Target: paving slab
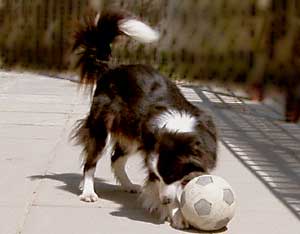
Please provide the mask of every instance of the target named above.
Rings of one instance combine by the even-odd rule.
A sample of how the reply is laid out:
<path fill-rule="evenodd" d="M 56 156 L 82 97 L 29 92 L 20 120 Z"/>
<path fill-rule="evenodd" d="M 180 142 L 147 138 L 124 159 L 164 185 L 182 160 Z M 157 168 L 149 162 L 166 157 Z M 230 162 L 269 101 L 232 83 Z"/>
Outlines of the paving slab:
<path fill-rule="evenodd" d="M 37 234 L 44 233 L 42 234 L 65 233 L 80 234 L 84 233 L 95 234 L 104 233 L 102 234 L 121 233 L 131 234 L 134 233 L 183 233 L 180 231 L 175 230 L 166 225 L 160 225 L 157 220 L 140 210 L 134 209 L 128 209 L 120 211 L 115 209 L 95 208 L 73 207 L 66 209 L 63 207 L 33 207 L 31 213 L 31 214 L 26 223 L 22 233 L 27 234 Z M 37 220 L 40 220 L 37 226 Z"/>
<path fill-rule="evenodd" d="M 7 206 L 3 205 L 0 205 L 0 215 L 1 219 L 0 232 L 1 234 L 5 234 L 7 233 L 9 234 L 14 233 L 18 233 L 18 228 L 20 220 L 22 219 L 25 211 L 24 208 L 18 207 L 13 206 L 8 204 Z"/>
<path fill-rule="evenodd" d="M 60 136 L 60 132 L 61 128 L 62 127 L 53 125 L 47 126 L 38 125 L 34 123 L 35 124 L 26 124 L 23 123 L 19 124 L 0 124 L 1 128 L 0 129 L 0 140 L 15 139 L 39 139 L 43 140 L 50 139 L 56 139 Z M 46 132 L 47 134 L 44 133 Z"/>

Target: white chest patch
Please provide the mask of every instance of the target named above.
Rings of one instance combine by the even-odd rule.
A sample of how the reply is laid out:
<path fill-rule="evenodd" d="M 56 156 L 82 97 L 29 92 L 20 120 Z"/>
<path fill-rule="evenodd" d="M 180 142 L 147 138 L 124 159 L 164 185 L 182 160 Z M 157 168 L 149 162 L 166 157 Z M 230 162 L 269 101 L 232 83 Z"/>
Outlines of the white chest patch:
<path fill-rule="evenodd" d="M 193 116 L 188 113 L 175 110 L 170 110 L 163 113 L 156 118 L 156 123 L 155 121 L 156 126 L 160 128 L 164 128 L 170 131 L 179 132 L 183 133 L 186 132 L 193 132 L 196 124 L 196 120 Z"/>

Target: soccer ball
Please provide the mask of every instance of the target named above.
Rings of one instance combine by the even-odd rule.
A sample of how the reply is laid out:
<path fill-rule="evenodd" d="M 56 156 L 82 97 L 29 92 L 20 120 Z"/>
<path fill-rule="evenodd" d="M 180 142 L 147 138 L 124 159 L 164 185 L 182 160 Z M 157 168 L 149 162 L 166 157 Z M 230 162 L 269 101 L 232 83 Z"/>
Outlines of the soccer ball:
<path fill-rule="evenodd" d="M 182 213 L 186 220 L 193 226 L 201 230 L 208 231 L 212 231 L 221 229 L 227 226 L 228 222 L 233 218 L 236 206 L 236 202 L 235 195 L 230 185 L 222 178 L 217 176 L 209 175 L 204 175 L 195 178 L 190 181 L 185 187 L 181 196 L 180 202 L 181 208 Z"/>

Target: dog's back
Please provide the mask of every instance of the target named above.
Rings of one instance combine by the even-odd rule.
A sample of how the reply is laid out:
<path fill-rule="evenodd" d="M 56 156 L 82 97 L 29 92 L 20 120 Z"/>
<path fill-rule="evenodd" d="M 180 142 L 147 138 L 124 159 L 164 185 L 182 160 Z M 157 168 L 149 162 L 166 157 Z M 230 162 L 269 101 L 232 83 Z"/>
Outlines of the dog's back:
<path fill-rule="evenodd" d="M 147 109 L 151 106 L 158 110 L 165 110 L 168 108 L 180 109 L 183 111 L 191 112 L 195 114 L 200 112 L 200 110 L 192 105 L 187 101 L 174 83 L 162 75 L 156 70 L 150 66 L 136 64 L 138 65 L 122 65 L 116 68 L 109 70 L 98 80 L 95 92 L 95 96 L 99 95 L 103 93 L 109 94 L 111 98 L 116 98 L 117 95 L 122 100 L 123 104 L 127 105 L 131 108 L 141 109 L 145 111 L 144 105 L 147 105 Z"/>

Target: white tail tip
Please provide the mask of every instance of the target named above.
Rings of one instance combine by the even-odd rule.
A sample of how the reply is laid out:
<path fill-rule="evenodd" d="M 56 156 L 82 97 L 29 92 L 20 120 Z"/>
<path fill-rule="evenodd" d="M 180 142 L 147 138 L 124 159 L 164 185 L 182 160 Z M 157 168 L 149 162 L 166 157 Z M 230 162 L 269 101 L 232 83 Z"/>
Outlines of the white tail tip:
<path fill-rule="evenodd" d="M 159 38 L 159 33 L 144 23 L 138 20 L 132 19 L 128 19 L 120 21 L 119 26 L 119 30 L 121 31 L 128 36 L 131 37 L 136 40 L 143 43 L 149 43 L 157 41 Z"/>

